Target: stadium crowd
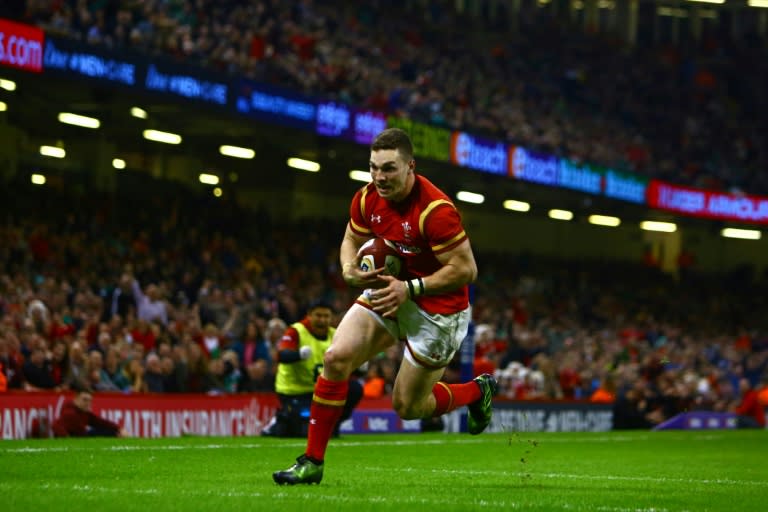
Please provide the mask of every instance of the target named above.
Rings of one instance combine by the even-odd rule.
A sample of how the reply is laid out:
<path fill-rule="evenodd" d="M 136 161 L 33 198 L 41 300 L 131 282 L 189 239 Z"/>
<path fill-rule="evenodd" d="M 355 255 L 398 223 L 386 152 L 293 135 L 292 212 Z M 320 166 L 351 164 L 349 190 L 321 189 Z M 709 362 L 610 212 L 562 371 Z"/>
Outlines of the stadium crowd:
<path fill-rule="evenodd" d="M 750 193 L 768 193 L 768 179 L 763 170 L 768 162 L 764 109 L 766 102 L 766 41 L 752 33 L 737 41 L 723 33 L 706 32 L 698 43 L 685 38 L 679 45 L 649 44 L 628 47 L 613 35 L 586 32 L 543 8 L 523 9 L 514 27 L 505 8 L 494 16 L 472 18 L 455 10 L 455 2 L 435 0 L 426 3 L 406 0 L 358 3 L 321 0 L 282 2 L 270 0 L 17 0 L 15 12 L 21 20 L 39 25 L 51 33 L 118 50 L 162 56 L 310 94 L 323 96 L 454 129 L 463 129 L 560 156 L 685 184 Z"/>
<path fill-rule="evenodd" d="M 114 196 L 90 194 L 87 200 L 50 188 L 5 188 L 19 208 L 6 214 L 0 230 L 0 371 L 0 389 L 34 390 L 86 390 L 95 392 L 154 393 L 194 392 L 227 393 L 274 390 L 275 346 L 287 325 L 303 317 L 306 305 L 321 297 L 342 314 L 358 294 L 340 281 L 337 260 L 338 232 L 326 232 L 334 222 L 307 221 L 276 225 L 265 212 L 240 209 L 233 201 L 198 195 L 175 184 L 153 180 L 132 191 L 124 187 Z M 746 396 L 768 400 L 768 337 L 766 327 L 766 277 L 742 270 L 726 276 L 692 272 L 681 281 L 639 263 L 554 261 L 528 255 L 494 255 L 478 253 L 481 270 L 473 310 L 476 346 L 475 373 L 494 372 L 500 380 L 501 397 L 512 399 L 572 399 L 615 403 L 617 427 L 647 427 L 686 409 L 735 410 Z M 372 360 L 362 378 L 365 397 L 387 396 L 403 350 L 396 347 Z M 457 382 L 460 373 L 457 358 L 444 379 Z M 77 212 L 59 216 L 73 201 L 81 205 Z"/>
<path fill-rule="evenodd" d="M 328 0 L 286 3 L 267 0 L 13 0 L 2 7 L 22 21 L 38 24 L 50 33 L 124 51 L 171 58 L 311 94 L 326 96 L 430 123 L 496 137 L 537 150 L 687 184 L 759 193 L 768 191 L 765 117 L 758 116 L 766 96 L 764 41 L 738 42 L 707 35 L 698 46 L 625 48 L 605 44 L 604 36 L 584 33 L 547 16 L 546 11 L 524 12 L 517 31 L 482 20 L 471 20 L 482 30 L 465 31 L 468 21 L 449 6 L 452 2 L 431 1 L 425 10 L 406 0 L 360 5 Z M 312 300 L 323 297 L 341 314 L 357 295 L 340 281 L 337 252 L 339 232 L 316 220 L 287 225 L 275 223 L 265 211 L 245 211 L 229 201 L 180 193 L 177 185 L 153 181 L 152 186 L 115 197 L 90 196 L 84 201 L 54 190 L 3 193 L 4 205 L 13 204 L 0 230 L 0 389 L 226 393 L 274 389 L 275 341 Z M 766 277 L 743 271 L 728 276 L 691 273 L 681 281 L 641 265 L 546 260 L 520 254 L 513 268 L 493 255 L 479 254 L 480 274 L 474 309 L 477 345 L 475 371 L 497 373 L 504 398 L 604 400 L 615 404 L 619 427 L 649 426 L 685 409 L 742 410 L 756 396 L 768 404 L 768 338 L 766 320 Z M 370 363 L 363 383 L 366 397 L 387 395 L 401 358 L 400 350 L 391 350 Z M 53 213 L 70 211 L 74 200 L 80 209 L 62 217 Z M 457 365 L 445 377 L 459 379 Z M 754 79 L 742 80 L 746 68 Z"/>

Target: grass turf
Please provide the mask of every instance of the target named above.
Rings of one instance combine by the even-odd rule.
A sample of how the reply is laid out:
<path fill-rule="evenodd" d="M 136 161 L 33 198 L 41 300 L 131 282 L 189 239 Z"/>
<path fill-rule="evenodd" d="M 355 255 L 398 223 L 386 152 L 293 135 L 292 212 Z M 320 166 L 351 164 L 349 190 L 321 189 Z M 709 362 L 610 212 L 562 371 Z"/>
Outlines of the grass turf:
<path fill-rule="evenodd" d="M 423 510 L 458 511 L 492 510 L 571 511 L 764 511 L 768 503 L 768 431 L 729 431 L 679 432 L 543 433 L 484 434 L 476 437 L 454 434 L 360 435 L 333 440 L 328 452 L 322 485 L 282 487 L 272 483 L 271 472 L 288 466 L 304 449 L 304 441 L 264 438 L 71 439 L 0 441 L 0 491 L 6 511 L 44 510 L 147 511 L 249 510 L 312 511 L 398 511 Z"/>

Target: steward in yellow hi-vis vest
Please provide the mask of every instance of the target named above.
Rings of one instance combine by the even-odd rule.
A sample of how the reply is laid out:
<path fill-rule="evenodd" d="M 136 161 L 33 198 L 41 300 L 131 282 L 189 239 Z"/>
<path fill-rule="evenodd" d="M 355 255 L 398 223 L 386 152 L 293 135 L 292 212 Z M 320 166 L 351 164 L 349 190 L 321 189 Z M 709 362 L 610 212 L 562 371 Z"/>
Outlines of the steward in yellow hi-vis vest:
<path fill-rule="evenodd" d="M 306 437 L 309 414 L 316 379 L 322 370 L 323 356 L 330 346 L 335 330 L 331 325 L 333 317 L 333 311 L 329 303 L 317 302 L 309 306 L 306 318 L 289 326 L 278 343 L 278 364 L 276 376 L 275 387 L 280 403 L 280 408 L 273 419 L 262 431 L 262 435 L 285 437 Z M 346 402 L 344 419 L 350 418 L 354 408 L 362 397 L 362 385 L 355 380 L 350 382 L 350 392 Z"/>
<path fill-rule="evenodd" d="M 324 318 L 318 319 L 318 308 L 304 319 L 291 325 L 281 339 L 278 352 L 279 358 L 275 386 L 277 393 L 291 395 L 295 395 L 313 392 L 316 379 L 322 369 L 323 361 L 323 355 L 330 345 L 335 328 L 328 326 Z M 297 345 L 296 350 L 299 356 L 298 360 L 284 362 L 283 353 L 287 346 Z M 313 328 L 313 320 L 315 324 L 320 323 L 324 324 L 321 329 Z M 330 321 L 330 313 L 327 320 Z"/>

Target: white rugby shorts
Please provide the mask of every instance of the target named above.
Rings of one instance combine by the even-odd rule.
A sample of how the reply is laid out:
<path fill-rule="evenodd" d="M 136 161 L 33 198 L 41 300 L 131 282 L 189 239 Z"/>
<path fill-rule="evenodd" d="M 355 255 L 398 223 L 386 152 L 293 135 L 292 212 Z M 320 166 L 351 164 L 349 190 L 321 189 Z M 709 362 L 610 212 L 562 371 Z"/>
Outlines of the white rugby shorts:
<path fill-rule="evenodd" d="M 358 300 L 358 304 L 354 307 L 362 307 L 397 340 L 405 340 L 406 348 L 404 355 L 407 360 L 416 366 L 431 369 L 441 368 L 448 365 L 466 337 L 471 316 L 471 307 L 453 314 L 430 314 L 423 310 L 412 300 L 406 300 L 398 309 L 396 319 L 386 318 L 375 312 L 370 308 L 369 293 L 373 290 L 365 290 Z"/>

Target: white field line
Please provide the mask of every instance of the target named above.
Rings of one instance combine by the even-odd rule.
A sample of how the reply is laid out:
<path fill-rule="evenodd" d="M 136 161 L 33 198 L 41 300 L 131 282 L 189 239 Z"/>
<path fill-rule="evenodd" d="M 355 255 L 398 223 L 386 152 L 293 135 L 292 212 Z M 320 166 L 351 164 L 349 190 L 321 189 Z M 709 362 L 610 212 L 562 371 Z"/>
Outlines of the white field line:
<path fill-rule="evenodd" d="M 768 487 L 768 481 L 740 480 L 724 478 L 720 479 L 669 478 L 661 477 L 628 476 L 610 475 L 595 475 L 560 473 L 540 473 L 527 470 L 523 472 L 508 472 L 517 473 L 531 479 L 538 477 L 552 479 L 591 480 L 629 481 L 661 483 L 701 484 L 712 485 L 726 485 Z M 420 468 L 388 468 L 368 466 L 357 468 L 361 470 L 381 473 L 381 471 L 407 473 L 411 472 L 418 473 L 430 472 L 434 473 L 471 476 L 498 475 L 499 471 L 463 470 L 435 469 L 431 470 Z"/>
<path fill-rule="evenodd" d="M 160 445 L 156 446 L 124 445 L 103 446 L 91 448 L 83 446 L 78 447 L 50 446 L 11 448 L 0 451 L 8 453 L 21 453 L 40 454 L 56 452 L 104 451 L 108 452 L 123 451 L 160 451 L 242 449 L 291 448 L 305 448 L 305 441 L 278 443 L 261 443 L 223 444 L 213 443 L 201 445 Z M 768 481 L 760 481 L 725 479 L 700 479 L 605 475 L 595 475 L 560 473 L 537 473 L 526 469 L 525 474 L 534 477 L 557 479 L 618 481 L 695 484 L 735 486 L 747 486 L 768 487 Z M 343 440 L 334 442 L 334 448 L 369 446 L 377 445 L 382 446 L 445 445 L 475 444 L 485 442 L 479 439 L 427 439 L 394 441 L 390 440 L 374 441 L 351 441 Z M 456 470 L 443 469 L 431 471 L 436 473 L 465 475 L 497 475 L 498 471 Z M 609 437 L 589 438 L 594 442 L 613 442 L 636 441 L 640 438 L 627 436 L 625 437 Z M 540 443 L 582 441 L 582 438 L 574 438 L 570 441 L 565 438 L 560 437 L 551 439 L 545 439 Z M 388 467 L 387 471 L 410 472 L 422 472 L 430 470 L 407 468 L 400 468 L 393 470 Z M 696 437 L 691 435 L 690 440 L 708 440 L 714 438 L 710 434 Z M 366 467 L 361 469 L 380 472 L 385 469 L 378 467 Z M 518 471 L 509 471 L 510 475 L 523 474 Z"/>
<path fill-rule="evenodd" d="M 458 500 L 453 496 L 447 498 L 448 501 L 433 500 L 411 496 L 396 496 L 364 497 L 331 495 L 299 491 L 300 487 L 285 491 L 270 493 L 234 491 L 183 491 L 182 495 L 189 497 L 209 497 L 218 499 L 235 498 L 267 498 L 273 500 L 300 500 L 306 503 L 320 504 L 324 502 L 342 504 L 356 503 L 364 505 L 369 504 L 383 503 L 388 505 L 397 504 L 405 506 L 437 506 L 446 505 L 468 507 L 475 509 L 479 507 L 491 507 L 495 510 L 523 509 L 527 510 L 538 505 L 534 502 L 515 501 L 494 499 Z M 43 491 L 75 492 L 92 494 L 117 494 L 162 495 L 165 491 L 155 488 L 112 488 L 100 486 L 78 484 L 71 486 L 47 483 L 40 486 Z M 674 512 L 666 508 L 638 508 L 598 506 L 592 509 L 602 512 Z M 547 506 L 568 510 L 579 509 L 567 503 L 551 503 Z M 8 485 L 0 483 L 0 490 Z M 686 508 L 678 512 L 689 512 Z"/>
<path fill-rule="evenodd" d="M 201 445 L 160 445 L 156 446 L 128 445 L 115 445 L 95 448 L 85 447 L 51 446 L 30 446 L 18 448 L 3 448 L 0 442 L 0 453 L 38 453 L 80 451 L 156 451 L 236 449 L 265 448 L 302 448 L 306 446 L 306 441 L 276 443 L 234 443 L 228 444 L 212 443 Z M 332 441 L 334 447 L 342 448 L 347 447 L 372 446 L 396 446 L 466 444 L 479 444 L 489 442 L 482 439 L 458 439 L 436 439 L 395 441 L 391 440 L 373 441 L 350 441 L 345 439 L 337 441 Z M 539 444 L 584 443 L 618 443 L 644 441 L 648 440 L 649 436 L 598 436 L 585 438 L 551 437 L 540 438 Z M 687 441 L 707 441 L 722 438 L 717 435 L 704 435 L 692 436 L 681 438 Z M 530 438 L 537 438 L 536 433 L 530 432 L 524 433 L 510 433 L 509 436 L 514 436 L 521 441 L 523 437 Z M 505 436 L 496 436 L 502 438 Z"/>
<path fill-rule="evenodd" d="M 161 451 L 194 450 L 240 449 L 263 448 L 302 448 L 306 447 L 306 441 L 294 441 L 296 442 L 268 443 L 243 443 L 223 444 L 213 443 L 201 445 L 160 445 L 156 446 L 128 445 L 115 445 L 90 448 L 86 446 L 77 447 L 59 446 L 48 446 L 13 448 L 3 449 L 0 445 L 0 452 L 15 453 L 35 453 L 81 451 Z M 432 440 L 418 441 L 414 440 L 402 441 L 340 441 L 332 443 L 334 447 L 385 446 L 443 445 L 448 444 L 480 444 L 482 440 L 464 440 L 460 441 Z"/>

